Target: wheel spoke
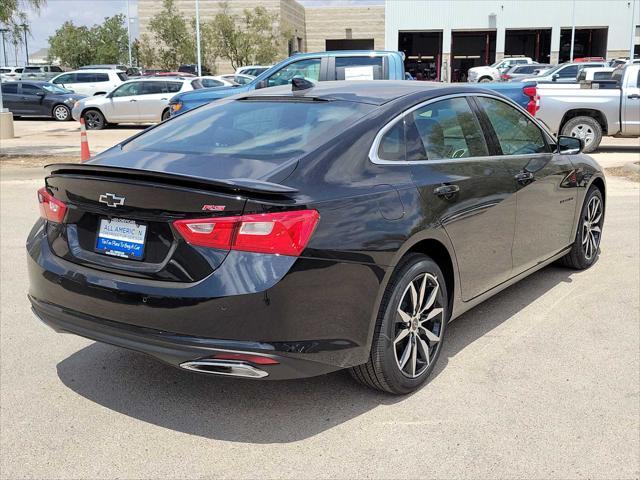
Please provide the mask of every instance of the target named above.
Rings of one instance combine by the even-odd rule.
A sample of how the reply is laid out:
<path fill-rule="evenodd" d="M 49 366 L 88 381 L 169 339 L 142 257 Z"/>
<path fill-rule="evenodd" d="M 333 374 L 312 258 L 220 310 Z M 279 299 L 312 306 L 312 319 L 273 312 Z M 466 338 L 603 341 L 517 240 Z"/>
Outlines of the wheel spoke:
<path fill-rule="evenodd" d="M 404 323 L 409 324 L 411 321 L 411 315 L 410 315 L 405 312 L 399 307 L 398 307 L 397 311 L 399 315 Z"/>
<path fill-rule="evenodd" d="M 399 366 L 401 370 L 404 369 L 405 366 L 410 357 L 412 348 L 412 344 L 411 339 L 410 337 L 409 340 L 406 345 L 402 355 L 399 361 Z"/>
<path fill-rule="evenodd" d="M 420 351 L 421 356 L 425 361 L 427 366 L 429 366 L 430 362 L 430 356 L 429 347 L 425 341 L 419 337 L 418 338 L 418 347 Z"/>
<path fill-rule="evenodd" d="M 591 227 L 591 230 L 592 232 L 601 233 L 601 228 L 597 225 L 595 225 Z"/>
<path fill-rule="evenodd" d="M 408 329 L 402 329 L 396 337 L 394 341 L 394 345 L 405 338 L 410 332 L 410 330 Z"/>
<path fill-rule="evenodd" d="M 409 288 L 411 296 L 413 311 L 413 315 L 415 315 L 418 311 L 418 295 L 414 285 L 413 281 L 409 284 Z"/>
<path fill-rule="evenodd" d="M 415 337 L 412 337 L 412 341 L 410 341 L 411 347 L 412 345 L 411 354 L 411 373 L 412 377 L 416 377 L 417 359 L 417 342 Z"/>
<path fill-rule="evenodd" d="M 440 284 L 436 283 L 433 288 L 429 295 L 428 299 L 423 308 L 419 312 L 420 314 L 432 307 L 435 302 L 438 293 L 439 285 Z"/>
<path fill-rule="evenodd" d="M 597 212 L 597 216 L 590 221 L 594 224 L 598 224 L 599 223 L 601 219 L 602 213 L 603 212 L 599 211 Z"/>
<path fill-rule="evenodd" d="M 424 332 L 425 336 L 430 340 L 428 341 L 435 343 L 439 342 L 439 336 L 436 335 L 424 326 L 421 326 L 420 329 Z"/>
<path fill-rule="evenodd" d="M 420 288 L 419 294 L 418 309 L 421 309 L 423 304 L 425 294 L 426 290 L 427 278 L 427 274 L 423 275 L 422 282 Z"/>
<path fill-rule="evenodd" d="M 419 321 L 419 324 L 422 326 L 424 323 L 432 320 L 443 312 L 443 308 L 435 308 L 429 312 L 425 318 Z"/>
<path fill-rule="evenodd" d="M 585 224 L 583 227 L 583 236 L 582 245 L 584 246 L 588 242 L 589 234 L 589 227 Z"/>

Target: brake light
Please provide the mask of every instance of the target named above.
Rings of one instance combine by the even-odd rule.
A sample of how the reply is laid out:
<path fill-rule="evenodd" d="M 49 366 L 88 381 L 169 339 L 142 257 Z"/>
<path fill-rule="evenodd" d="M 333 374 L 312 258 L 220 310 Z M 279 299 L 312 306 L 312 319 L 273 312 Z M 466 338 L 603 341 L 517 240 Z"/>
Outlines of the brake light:
<path fill-rule="evenodd" d="M 37 191 L 40 213 L 43 219 L 58 223 L 62 223 L 67 210 L 67 206 L 63 202 L 53 197 L 47 190 L 45 186 Z"/>
<path fill-rule="evenodd" d="M 176 220 L 173 225 L 187 242 L 193 245 L 222 249 L 294 256 L 299 256 L 306 246 L 319 220 L 319 213 L 314 210 L 293 211 L 228 217 Z"/>
<path fill-rule="evenodd" d="M 503 81 L 507 81 L 511 78 L 510 75 L 504 74 L 503 75 L 502 73 L 501 78 Z"/>
<path fill-rule="evenodd" d="M 523 87 L 523 93 L 529 97 L 530 99 L 527 105 L 527 111 L 534 117 L 536 113 L 540 108 L 539 101 L 539 97 L 537 94 L 537 88 L 534 86 Z"/>

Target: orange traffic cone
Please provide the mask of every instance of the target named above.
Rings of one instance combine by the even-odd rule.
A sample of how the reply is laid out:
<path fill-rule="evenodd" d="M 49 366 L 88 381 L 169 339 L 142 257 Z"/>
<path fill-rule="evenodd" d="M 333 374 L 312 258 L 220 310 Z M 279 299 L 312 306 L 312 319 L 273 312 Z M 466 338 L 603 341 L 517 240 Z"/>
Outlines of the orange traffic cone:
<path fill-rule="evenodd" d="M 82 163 L 90 159 L 90 153 L 89 146 L 87 138 L 87 133 L 86 131 L 84 118 L 80 118 L 80 126 L 81 124 L 80 133 L 81 152 L 80 159 Z"/>

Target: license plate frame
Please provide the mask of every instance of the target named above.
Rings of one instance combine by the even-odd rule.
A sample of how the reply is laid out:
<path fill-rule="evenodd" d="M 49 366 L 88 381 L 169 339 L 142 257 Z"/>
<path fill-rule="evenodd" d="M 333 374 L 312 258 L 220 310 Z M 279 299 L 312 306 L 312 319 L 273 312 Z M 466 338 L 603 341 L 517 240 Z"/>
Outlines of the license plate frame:
<path fill-rule="evenodd" d="M 120 259 L 138 261 L 143 261 L 146 248 L 146 239 L 149 228 L 147 224 L 130 219 L 115 217 L 99 217 L 94 246 L 94 252 L 104 255 Z"/>

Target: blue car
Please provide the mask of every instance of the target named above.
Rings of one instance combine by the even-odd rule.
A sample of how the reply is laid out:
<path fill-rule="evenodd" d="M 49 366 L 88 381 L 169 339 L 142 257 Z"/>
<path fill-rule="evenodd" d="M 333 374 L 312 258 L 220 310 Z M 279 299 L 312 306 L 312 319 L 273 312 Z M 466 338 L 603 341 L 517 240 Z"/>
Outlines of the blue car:
<path fill-rule="evenodd" d="M 294 77 L 301 77 L 314 82 L 336 80 L 401 80 L 405 79 L 404 62 L 404 56 L 401 52 L 393 51 L 370 51 L 338 51 L 298 54 L 288 58 L 270 68 L 258 76 L 250 83 L 242 86 L 209 88 L 191 92 L 184 92 L 173 97 L 170 103 L 171 115 L 181 113 L 210 102 L 233 95 L 258 89 L 289 84 Z"/>

